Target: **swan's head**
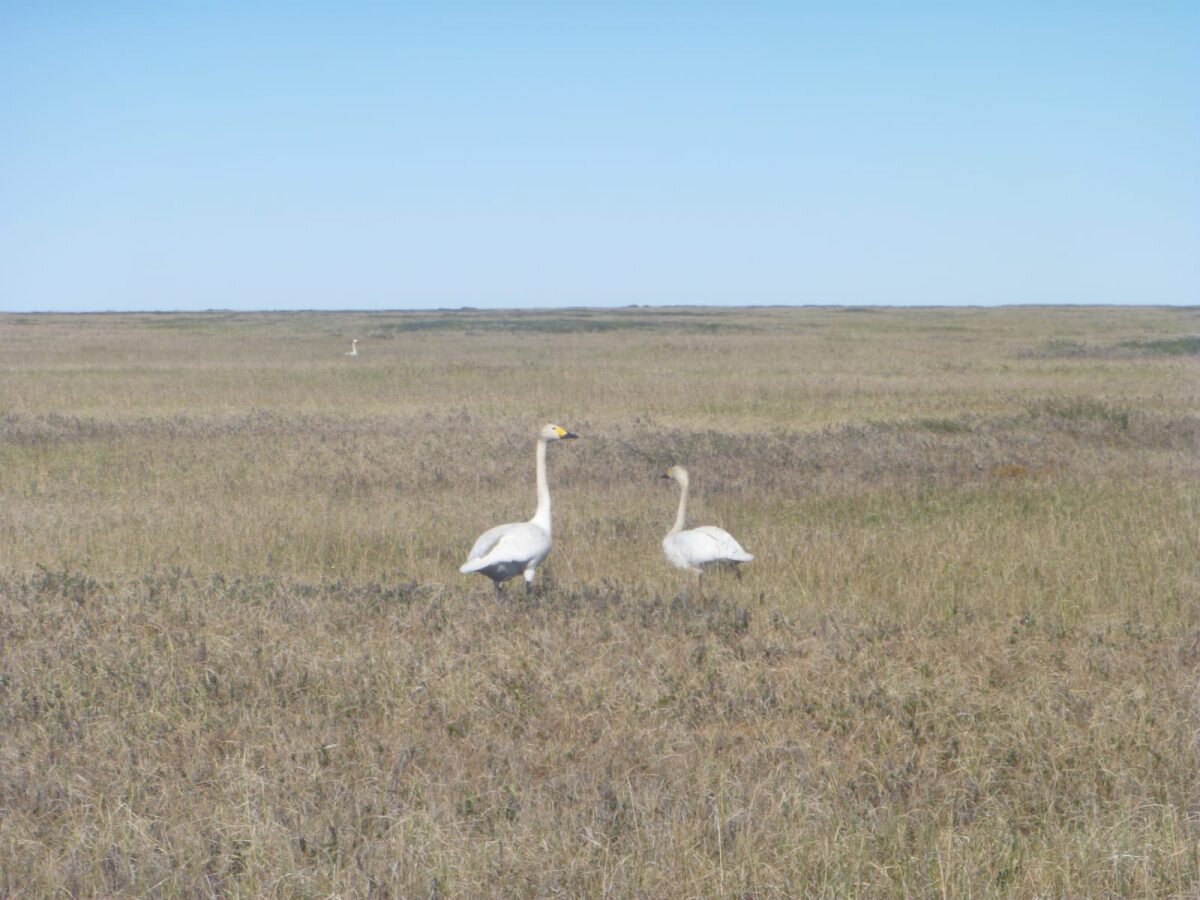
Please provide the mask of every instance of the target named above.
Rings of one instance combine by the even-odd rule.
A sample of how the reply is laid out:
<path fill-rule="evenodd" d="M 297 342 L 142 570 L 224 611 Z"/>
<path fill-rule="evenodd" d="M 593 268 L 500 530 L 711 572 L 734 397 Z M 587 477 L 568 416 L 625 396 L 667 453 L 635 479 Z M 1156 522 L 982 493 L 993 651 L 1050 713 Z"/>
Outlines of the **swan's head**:
<path fill-rule="evenodd" d="M 569 439 L 577 439 L 578 435 L 570 432 L 560 426 L 552 424 L 546 424 L 541 430 L 539 436 L 541 440 L 548 442 Z"/>
<path fill-rule="evenodd" d="M 687 487 L 689 480 L 688 471 L 683 467 L 678 465 L 672 465 L 662 477 L 675 480 L 682 486 Z"/>

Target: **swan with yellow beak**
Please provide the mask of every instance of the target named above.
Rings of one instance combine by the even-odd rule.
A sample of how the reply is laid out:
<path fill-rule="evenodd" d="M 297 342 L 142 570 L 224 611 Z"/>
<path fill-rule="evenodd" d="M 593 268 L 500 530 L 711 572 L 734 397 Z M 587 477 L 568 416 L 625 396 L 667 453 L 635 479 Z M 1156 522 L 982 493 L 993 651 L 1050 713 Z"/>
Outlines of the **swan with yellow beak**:
<path fill-rule="evenodd" d="M 540 431 L 536 447 L 536 471 L 537 507 L 533 518 L 526 522 L 503 524 L 490 529 L 481 535 L 470 550 L 467 561 L 460 568 L 461 573 L 479 573 L 491 579 L 499 592 L 501 584 L 519 574 L 523 574 L 527 590 L 531 589 L 536 570 L 547 557 L 552 548 L 551 498 L 546 476 L 546 451 L 548 444 L 562 440 L 575 439 L 579 436 L 557 425 L 547 424 Z"/>

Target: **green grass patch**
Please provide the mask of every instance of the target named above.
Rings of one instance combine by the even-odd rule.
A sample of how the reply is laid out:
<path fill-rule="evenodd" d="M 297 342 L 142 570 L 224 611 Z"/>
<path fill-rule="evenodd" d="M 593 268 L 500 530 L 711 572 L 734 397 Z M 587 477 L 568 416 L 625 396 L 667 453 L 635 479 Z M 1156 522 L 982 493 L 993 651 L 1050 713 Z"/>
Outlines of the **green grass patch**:
<path fill-rule="evenodd" d="M 611 314 L 604 315 L 591 312 L 538 314 L 513 312 L 504 314 L 452 313 L 433 315 L 407 314 L 397 320 L 373 323 L 369 335 L 375 338 L 390 338 L 412 332 L 450 332 L 483 333 L 489 332 L 547 334 L 599 334 L 617 332 L 659 332 L 668 331 L 709 334 L 749 331 L 746 324 L 715 321 L 698 321 L 672 314 L 650 314 L 634 317 Z"/>
<path fill-rule="evenodd" d="M 1185 337 L 1127 341 L 1120 343 L 1120 347 L 1142 355 L 1153 356 L 1191 356 L 1200 355 L 1200 336 L 1187 336 Z"/>

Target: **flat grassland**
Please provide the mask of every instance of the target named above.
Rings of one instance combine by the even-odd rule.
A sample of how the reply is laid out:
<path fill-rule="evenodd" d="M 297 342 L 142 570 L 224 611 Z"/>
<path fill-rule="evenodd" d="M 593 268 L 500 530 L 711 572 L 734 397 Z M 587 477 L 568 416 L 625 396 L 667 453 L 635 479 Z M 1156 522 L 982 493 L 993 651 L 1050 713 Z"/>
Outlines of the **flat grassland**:
<path fill-rule="evenodd" d="M 0 316 L 0 896 L 492 897 L 1195 896 L 1200 890 L 1200 309 L 806 309 Z M 480 531 L 533 514 L 534 436 L 544 421 L 570 427 L 583 439 L 549 448 L 556 543 L 535 597 L 513 582 L 500 600 L 485 579 L 456 571 Z M 658 475 L 676 461 L 693 472 L 692 524 L 722 524 L 757 557 L 740 578 L 712 575 L 702 599 L 660 555 L 678 493 Z"/>

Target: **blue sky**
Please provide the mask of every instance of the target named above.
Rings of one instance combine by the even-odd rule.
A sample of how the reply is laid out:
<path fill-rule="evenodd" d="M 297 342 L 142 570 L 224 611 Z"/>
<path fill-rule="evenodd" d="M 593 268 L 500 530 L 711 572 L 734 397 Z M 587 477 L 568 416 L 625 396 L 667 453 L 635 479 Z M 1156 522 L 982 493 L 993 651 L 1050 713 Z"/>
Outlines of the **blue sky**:
<path fill-rule="evenodd" d="M 838 3 L 254 3 L 44 3 L 0 2 L 0 310 L 343 309 L 658 304 L 795 304 L 1200 303 L 1200 4 L 1180 2 Z"/>

